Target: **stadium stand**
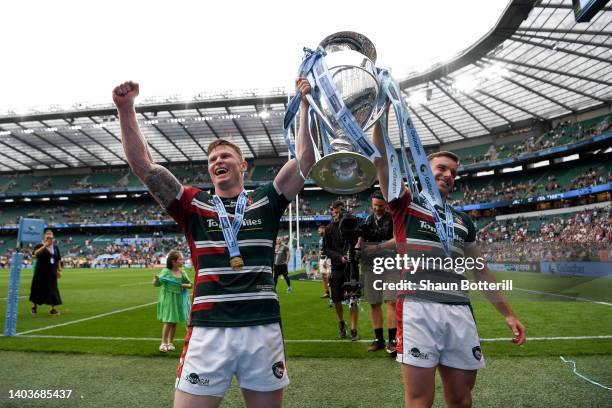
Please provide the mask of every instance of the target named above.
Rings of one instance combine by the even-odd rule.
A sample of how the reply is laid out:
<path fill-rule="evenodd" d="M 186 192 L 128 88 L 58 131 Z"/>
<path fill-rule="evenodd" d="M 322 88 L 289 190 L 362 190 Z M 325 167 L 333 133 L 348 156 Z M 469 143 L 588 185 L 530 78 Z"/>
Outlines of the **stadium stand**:
<path fill-rule="evenodd" d="M 604 115 L 574 123 L 567 121 L 560 122 L 552 129 L 538 136 L 532 136 L 526 140 L 515 143 L 495 145 L 496 144 L 485 144 L 478 146 L 467 148 L 458 149 L 454 151 L 460 158 L 463 163 L 468 164 L 485 162 L 491 160 L 501 159 L 558 146 L 566 145 L 578 142 L 601 134 L 608 130 L 612 129 L 612 115 Z"/>
<path fill-rule="evenodd" d="M 589 52 L 565 52 L 588 26 L 568 23 L 574 33 L 570 37 L 553 21 L 573 21 L 571 8 L 537 2 L 529 5 L 513 1 L 490 34 L 446 64 L 398 80 L 409 104 L 415 126 L 427 150 L 452 150 L 461 157 L 460 177 L 450 198 L 456 207 L 468 212 L 480 229 L 482 241 L 497 245 L 533 244 L 539 235 L 557 232 L 576 236 L 566 223 L 582 223 L 579 229 L 589 237 L 610 224 L 587 223 L 572 209 L 612 201 L 612 111 L 609 92 L 609 61 L 597 56 L 608 52 L 606 32 L 588 35 Z M 15 246 L 16 225 L 20 216 L 44 218 L 67 247 L 90 262 L 105 249 L 130 254 L 115 239 L 140 237 L 155 240 L 177 233 L 176 225 L 148 195 L 140 181 L 130 171 L 123 155 L 115 106 L 108 105 L 82 109 L 77 106 L 68 112 L 38 111 L 19 116 L 10 113 L 0 117 L 0 253 L 5 254 Z M 265 95 L 249 92 L 216 93 L 187 102 L 169 98 L 143 101 L 137 116 L 157 162 L 168 167 L 182 183 L 210 189 L 205 146 L 219 137 L 229 137 L 240 146 L 249 164 L 246 189 L 254 189 L 261 183 L 273 179 L 285 161 L 286 148 L 282 134 L 283 116 L 288 94 L 278 88 Z M 368 212 L 370 190 L 351 196 L 339 196 L 318 190 L 309 179 L 293 211 L 301 217 L 301 244 L 307 249 L 317 247 L 316 226 L 329 221 L 329 204 L 338 198 L 346 202 L 349 209 L 362 217 Z M 455 85 L 466 78 L 478 83 L 474 90 L 462 90 Z M 399 132 L 392 122 L 389 135 L 396 148 L 399 144 Z M 140 245 L 160 255 L 165 246 L 160 243 Z M 543 38 L 527 40 L 528 32 L 541 29 Z M 609 25 L 611 12 L 605 11 L 600 22 Z M 30 137 L 49 150 L 27 141 Z M 135 260 L 154 259 L 139 254 Z M 538 211 L 539 216 L 520 217 Z M 420 103 L 412 98 L 424 94 Z M 598 210 L 597 217 L 610 213 Z"/>

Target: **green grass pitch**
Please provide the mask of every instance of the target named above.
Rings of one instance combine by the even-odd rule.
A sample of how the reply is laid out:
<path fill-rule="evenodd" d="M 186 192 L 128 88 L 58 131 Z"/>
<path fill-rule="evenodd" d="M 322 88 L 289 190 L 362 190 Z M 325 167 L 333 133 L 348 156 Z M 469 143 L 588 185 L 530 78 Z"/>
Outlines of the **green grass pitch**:
<path fill-rule="evenodd" d="M 23 270 L 16 338 L 0 337 L 0 407 L 42 406 L 170 406 L 179 352 L 162 356 L 157 350 L 162 327 L 154 315 L 158 289 L 152 286 L 153 270 L 131 269 L 92 270 L 86 269 L 66 270 L 59 283 L 63 301 L 59 316 L 48 315 L 46 307 L 39 307 L 39 315 L 31 316 L 27 299 L 32 271 Z M 505 340 L 511 336 L 501 317 L 479 293 L 473 293 L 472 301 L 487 365 L 479 374 L 473 400 L 477 406 L 610 406 L 611 392 L 589 384 L 572 374 L 570 365 L 560 363 L 559 355 L 576 360 L 580 372 L 607 386 L 612 386 L 612 279 L 557 277 L 528 273 L 496 273 L 497 279 L 513 279 L 514 290 L 506 293 L 516 313 L 527 328 L 528 343 L 520 348 Z M 325 300 L 318 299 L 323 290 L 320 282 L 294 281 L 294 293 L 286 294 L 284 281 L 279 280 L 279 289 L 289 374 L 292 381 L 285 395 L 285 406 L 292 407 L 397 407 L 402 405 L 402 387 L 398 364 L 382 353 L 366 353 L 367 342 L 373 335 L 367 303 L 361 303 L 359 331 L 363 342 L 338 341 L 335 314 Z M 69 400 L 17 400 L 8 398 L 10 389 L 73 389 L 74 393 Z M 4 317 L 9 271 L 0 269 L 0 312 Z M 234 385 L 228 393 L 223 406 L 242 406 L 239 390 Z M 176 343 L 180 351 L 185 330 L 178 327 Z M 435 406 L 443 406 L 439 383 Z"/>

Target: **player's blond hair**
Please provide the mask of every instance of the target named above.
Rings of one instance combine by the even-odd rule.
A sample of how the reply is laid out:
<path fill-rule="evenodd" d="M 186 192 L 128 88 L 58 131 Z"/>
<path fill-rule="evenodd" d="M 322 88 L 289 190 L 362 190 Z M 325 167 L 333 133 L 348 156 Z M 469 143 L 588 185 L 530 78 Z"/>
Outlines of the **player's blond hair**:
<path fill-rule="evenodd" d="M 227 140 L 223 139 L 217 139 L 209 144 L 207 150 L 207 155 L 210 156 L 211 152 L 216 148 L 222 146 L 227 146 L 231 148 L 236 151 L 239 155 L 240 159 L 244 161 L 244 157 L 240 148 L 240 147 L 233 143 Z"/>
<path fill-rule="evenodd" d="M 435 152 L 428 155 L 427 157 L 429 161 L 430 161 L 435 158 L 440 157 L 445 157 L 449 158 L 459 164 L 460 160 L 458 156 L 456 154 L 449 151 L 438 151 L 440 152 Z"/>

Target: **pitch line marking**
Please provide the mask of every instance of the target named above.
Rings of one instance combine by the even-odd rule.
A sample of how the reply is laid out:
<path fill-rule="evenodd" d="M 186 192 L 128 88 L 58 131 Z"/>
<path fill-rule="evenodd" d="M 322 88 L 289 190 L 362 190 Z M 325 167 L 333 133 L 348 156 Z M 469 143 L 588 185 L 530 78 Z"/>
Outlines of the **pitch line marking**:
<path fill-rule="evenodd" d="M 119 287 L 123 287 L 139 285 L 143 285 L 147 284 L 149 285 L 153 285 L 153 283 L 152 281 L 148 281 L 146 282 L 141 282 L 126 284 L 119 285 Z"/>
<path fill-rule="evenodd" d="M 612 306 L 612 303 L 605 302 L 601 301 L 597 301 L 592 299 L 585 298 L 559 294 L 541 291 L 527 289 L 515 287 L 514 290 L 517 290 L 532 293 L 543 294 L 543 295 L 559 297 L 569 299 L 581 301 L 586 302 L 608 306 Z"/>
<path fill-rule="evenodd" d="M 95 319 L 108 316 L 119 313 L 133 310 L 153 305 L 157 303 L 157 301 L 145 304 L 126 308 L 114 311 L 101 314 L 88 317 L 67 322 L 35 329 L 29 330 L 15 334 L 19 336 L 30 333 L 42 331 L 58 327 L 60 327 L 78 323 Z"/>
<path fill-rule="evenodd" d="M 42 338 L 65 339 L 96 340 L 130 341 L 159 341 L 159 338 L 137 337 L 116 337 L 94 336 L 75 336 L 53 335 L 29 335 L 20 333 L 16 336 L 27 338 Z M 569 340 L 582 340 L 605 339 L 612 339 L 612 335 L 597 335 L 593 336 L 563 336 L 541 337 L 528 337 L 527 341 Z M 346 340 L 324 339 L 305 339 L 301 340 L 295 339 L 284 339 L 285 343 L 350 343 Z M 513 339 L 508 337 L 509 338 L 483 338 L 479 340 L 482 342 L 495 342 L 510 341 Z M 359 340 L 360 343 L 368 343 L 372 340 Z"/>

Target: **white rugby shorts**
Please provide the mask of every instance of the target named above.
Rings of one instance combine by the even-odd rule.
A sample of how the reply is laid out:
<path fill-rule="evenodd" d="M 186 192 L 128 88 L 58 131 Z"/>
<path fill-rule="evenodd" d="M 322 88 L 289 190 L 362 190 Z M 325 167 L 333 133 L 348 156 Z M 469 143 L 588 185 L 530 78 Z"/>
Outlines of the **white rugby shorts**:
<path fill-rule="evenodd" d="M 423 301 L 410 301 L 403 298 L 398 298 L 396 309 L 398 321 L 397 330 L 398 347 L 397 362 L 427 368 L 435 367 L 439 364 L 450 367 L 467 370 L 476 370 L 484 367 L 485 363 L 475 322 L 469 305 L 455 305 Z"/>
<path fill-rule="evenodd" d="M 176 388 L 190 394 L 222 397 L 231 384 L 232 379 L 235 374 L 240 388 L 263 392 L 273 391 L 284 388 L 289 384 L 285 361 L 284 347 L 280 324 L 274 323 L 264 325 L 237 327 L 191 327 L 188 331 L 177 374 Z"/>

